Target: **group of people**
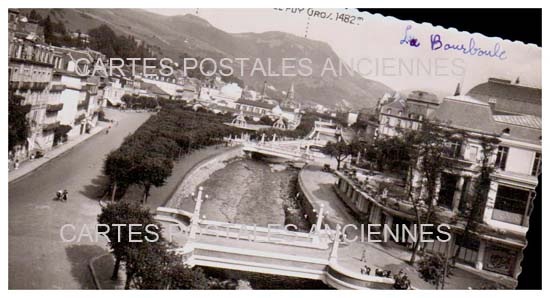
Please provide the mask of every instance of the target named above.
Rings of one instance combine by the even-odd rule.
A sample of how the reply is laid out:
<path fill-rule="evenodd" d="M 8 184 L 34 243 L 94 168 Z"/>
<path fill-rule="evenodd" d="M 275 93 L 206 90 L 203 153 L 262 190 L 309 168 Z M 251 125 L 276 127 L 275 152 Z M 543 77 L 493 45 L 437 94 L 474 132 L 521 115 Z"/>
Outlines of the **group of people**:
<path fill-rule="evenodd" d="M 111 120 L 109 121 L 110 123 L 107 129 L 106 130 L 106 134 L 108 134 L 110 130 L 113 126 L 114 124 L 114 126 L 118 126 L 118 121 Z"/>
<path fill-rule="evenodd" d="M 68 198 L 68 191 L 65 189 L 61 190 L 58 190 L 56 194 L 57 201 L 58 200 L 66 202 Z"/>
<path fill-rule="evenodd" d="M 409 279 L 407 274 L 401 269 L 398 274 L 392 276 L 395 282 L 393 287 L 396 289 L 401 289 L 405 290 L 410 288 L 411 283 Z M 365 264 L 361 269 L 361 275 L 370 275 L 371 271 L 370 267 L 366 265 L 367 259 L 367 251 L 368 250 L 364 249 L 361 256 L 360 261 Z M 392 278 L 391 270 L 384 270 L 376 268 L 374 272 L 376 276 L 383 277 Z"/>

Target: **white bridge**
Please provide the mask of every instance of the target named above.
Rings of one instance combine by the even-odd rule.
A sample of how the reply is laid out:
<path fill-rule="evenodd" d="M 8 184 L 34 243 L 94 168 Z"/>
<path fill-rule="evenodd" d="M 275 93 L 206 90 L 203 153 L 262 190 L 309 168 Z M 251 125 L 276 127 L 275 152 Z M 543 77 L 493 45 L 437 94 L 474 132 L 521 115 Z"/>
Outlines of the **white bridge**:
<path fill-rule="evenodd" d="M 337 289 L 388 289 L 393 287 L 394 280 L 390 278 L 366 275 L 354 272 L 338 263 L 338 248 L 340 244 L 340 238 L 338 233 L 333 237 L 322 237 L 324 230 L 316 229 L 311 233 L 293 232 L 279 228 L 268 228 L 212 221 L 200 218 L 199 213 L 202 202 L 202 186 L 197 196 L 195 209 L 193 213 L 177 209 L 161 207 L 157 208 L 156 220 L 168 224 L 164 229 L 168 239 L 181 246 L 175 251 L 182 256 L 182 261 L 189 266 L 201 266 L 295 277 L 309 279 L 319 280 Z M 321 227 L 323 218 L 323 208 L 318 213 L 316 227 Z"/>

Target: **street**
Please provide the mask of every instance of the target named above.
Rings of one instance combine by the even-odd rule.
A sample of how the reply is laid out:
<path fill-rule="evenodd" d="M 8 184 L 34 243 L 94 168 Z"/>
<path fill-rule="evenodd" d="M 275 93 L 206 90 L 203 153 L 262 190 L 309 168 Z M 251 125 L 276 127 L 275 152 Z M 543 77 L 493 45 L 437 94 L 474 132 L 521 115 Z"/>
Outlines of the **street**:
<path fill-rule="evenodd" d="M 150 113 L 123 112 L 106 110 L 107 118 L 120 121 L 117 126 L 113 125 L 108 134 L 102 132 L 94 136 L 24 177 L 9 184 L 9 289 L 78 289 L 94 287 L 88 268 L 90 258 L 107 252 L 105 240 L 91 241 L 88 237 L 84 237 L 77 243 L 63 243 L 60 234 L 61 227 L 66 224 L 76 225 L 77 235 L 83 225 L 88 225 L 92 234 L 97 215 L 100 211 L 98 196 L 104 191 L 103 184 L 107 179 L 102 175 L 103 160 L 109 152 L 119 147 L 125 137 L 133 132 L 149 117 Z M 58 189 L 68 189 L 68 202 L 53 200 Z M 67 237 L 73 236 L 72 230 L 67 230 Z"/>

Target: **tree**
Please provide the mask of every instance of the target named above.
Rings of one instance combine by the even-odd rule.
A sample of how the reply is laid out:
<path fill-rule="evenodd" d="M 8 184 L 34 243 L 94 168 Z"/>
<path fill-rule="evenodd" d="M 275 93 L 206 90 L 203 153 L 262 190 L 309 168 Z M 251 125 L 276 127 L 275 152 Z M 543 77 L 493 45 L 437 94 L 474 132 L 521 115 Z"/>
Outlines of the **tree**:
<path fill-rule="evenodd" d="M 110 180 L 111 190 L 111 197 L 113 202 L 116 197 L 118 187 L 124 189 L 132 183 L 134 178 L 132 175 L 132 173 L 136 163 L 136 156 L 127 150 L 118 149 L 110 153 L 105 160 L 103 170 L 104 174 L 108 176 Z"/>
<path fill-rule="evenodd" d="M 466 219 L 465 229 L 459 239 L 461 244 L 471 240 L 474 235 L 471 234 L 483 220 L 483 215 L 491 183 L 491 176 L 494 172 L 494 168 L 491 161 L 494 151 L 500 141 L 498 139 L 489 137 L 481 137 L 482 153 L 482 157 L 479 177 L 478 175 L 475 180 L 473 196 L 468 196 L 465 206 L 460 215 Z M 452 259 L 454 263 L 458 257 L 463 245 L 459 245 Z"/>
<path fill-rule="evenodd" d="M 7 97 L 9 97 L 8 118 L 8 149 L 9 151 L 13 150 L 15 146 L 20 145 L 26 144 L 30 129 L 30 124 L 26 116 L 29 112 L 31 107 L 30 105 L 22 105 L 24 98 L 18 95 L 14 95 L 12 91 Z"/>
<path fill-rule="evenodd" d="M 200 268 L 192 269 L 185 265 L 179 262 L 169 268 L 168 273 L 164 276 L 168 277 L 166 280 L 166 289 L 189 289 L 200 290 L 209 288 L 208 281 L 202 269 Z"/>
<path fill-rule="evenodd" d="M 393 171 L 405 168 L 409 165 L 412 147 L 402 136 L 395 136 L 391 137 L 378 137 L 372 144 L 368 144 L 364 147 L 366 155 L 370 160 L 374 160 L 376 168 L 379 171 L 386 169 Z"/>
<path fill-rule="evenodd" d="M 419 263 L 418 266 L 418 271 L 420 275 L 423 280 L 432 284 L 438 289 L 444 286 L 445 274 L 445 262 L 447 262 L 444 256 L 439 254 L 435 255 L 425 255 Z"/>
<path fill-rule="evenodd" d="M 323 153 L 329 155 L 337 160 L 337 171 L 338 169 L 339 171 L 341 162 L 353 154 L 353 147 L 349 144 L 347 144 L 343 141 L 341 140 L 337 142 L 328 142 L 326 145 L 323 149 Z"/>
<path fill-rule="evenodd" d="M 54 134 L 54 138 L 53 142 L 54 146 L 66 140 L 67 138 L 67 134 L 72 128 L 72 126 L 62 124 L 55 129 Z"/>
<path fill-rule="evenodd" d="M 262 116 L 259 121 L 262 124 L 266 125 L 270 125 L 270 127 L 274 123 L 269 116 Z"/>
<path fill-rule="evenodd" d="M 424 121 L 419 130 L 413 130 L 406 132 L 404 136 L 405 142 L 411 146 L 410 157 L 410 162 L 408 176 L 408 200 L 412 203 L 416 221 L 417 235 L 420 235 L 420 226 L 431 223 L 437 196 L 439 180 L 442 170 L 449 164 L 447 141 L 452 133 L 443 127 L 437 122 Z M 417 251 L 421 242 L 417 239 L 414 243 L 410 263 L 414 264 Z"/>
<path fill-rule="evenodd" d="M 137 289 L 163 289 L 165 282 L 164 280 L 167 276 L 169 269 L 177 260 L 176 256 L 172 253 L 168 251 L 168 246 L 163 240 L 156 242 L 146 242 L 128 248 L 126 262 L 126 280 L 125 289 L 129 289 L 132 286 Z"/>
<path fill-rule="evenodd" d="M 173 165 L 171 160 L 161 157 L 146 157 L 140 161 L 134 172 L 135 172 L 135 180 L 143 187 L 144 191 L 143 203 L 146 203 L 148 198 L 150 194 L 150 190 L 151 186 L 159 187 L 163 185 L 168 177 L 171 175 Z"/>
<path fill-rule="evenodd" d="M 48 16 L 42 21 L 43 31 L 45 42 L 48 44 L 56 44 L 56 38 L 54 34 L 54 26 L 52 22 L 49 13 Z"/>
<path fill-rule="evenodd" d="M 98 215 L 98 223 L 106 225 L 110 228 L 106 234 L 109 239 L 108 245 L 109 245 L 115 258 L 115 264 L 112 276 L 113 281 L 117 279 L 121 261 L 125 261 L 127 266 L 138 266 L 134 263 L 140 260 L 135 256 L 140 254 L 140 252 L 150 250 L 149 245 L 155 242 L 150 242 L 146 237 L 154 240 L 155 236 L 150 232 L 158 234 L 158 241 L 162 241 L 162 237 L 160 229 L 157 225 L 150 211 L 137 204 L 126 201 L 119 201 L 117 202 L 112 202 L 103 207 L 101 214 Z M 132 234 L 132 242 L 130 242 L 130 225 L 138 224 L 141 226 L 132 227 L 132 232 L 137 234 Z"/>
<path fill-rule="evenodd" d="M 38 21 L 38 22 L 42 21 L 42 19 L 41 15 L 35 10 L 33 8 L 29 14 L 29 19 L 31 20 Z"/>

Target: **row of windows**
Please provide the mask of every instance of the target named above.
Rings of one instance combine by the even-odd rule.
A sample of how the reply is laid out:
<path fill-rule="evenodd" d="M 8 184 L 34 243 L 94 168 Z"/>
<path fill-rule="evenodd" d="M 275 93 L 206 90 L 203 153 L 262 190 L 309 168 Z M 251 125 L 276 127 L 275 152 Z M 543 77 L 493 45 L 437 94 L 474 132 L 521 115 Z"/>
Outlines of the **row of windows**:
<path fill-rule="evenodd" d="M 266 109 L 244 105 L 238 105 L 235 107 L 239 110 L 251 112 L 262 114 L 266 114 Z"/>
<path fill-rule="evenodd" d="M 526 225 L 531 205 L 531 201 L 534 193 L 530 191 L 503 185 L 498 185 L 492 218 L 499 221 L 520 225 Z M 460 200 L 457 205 L 458 210 L 462 211 L 466 210 L 468 193 L 472 194 L 470 188 L 472 187 L 471 178 L 465 177 L 461 188 L 457 188 L 460 176 L 444 173 L 441 176 L 441 181 L 438 199 L 438 206 L 453 210 L 453 205 L 456 191 L 460 191 Z"/>
<path fill-rule="evenodd" d="M 49 82 L 51 79 L 51 74 L 52 74 L 51 70 L 42 70 L 38 69 L 28 66 L 21 65 L 20 68 L 16 67 L 9 67 L 8 71 L 9 81 L 23 81 L 44 82 Z"/>
<path fill-rule="evenodd" d="M 415 121 L 412 121 L 404 120 L 393 117 L 382 116 L 381 120 L 381 124 L 383 125 L 387 125 L 395 127 L 405 128 L 414 129 L 418 129 L 419 125 L 419 123 Z"/>
<path fill-rule="evenodd" d="M 409 119 L 417 120 L 422 121 L 423 119 L 423 115 L 418 115 L 413 113 L 409 113 L 408 116 Z M 392 114 L 392 110 L 391 108 L 387 108 L 386 111 L 387 114 Z M 403 117 L 403 113 L 402 111 L 398 111 L 398 115 L 399 117 Z"/>

